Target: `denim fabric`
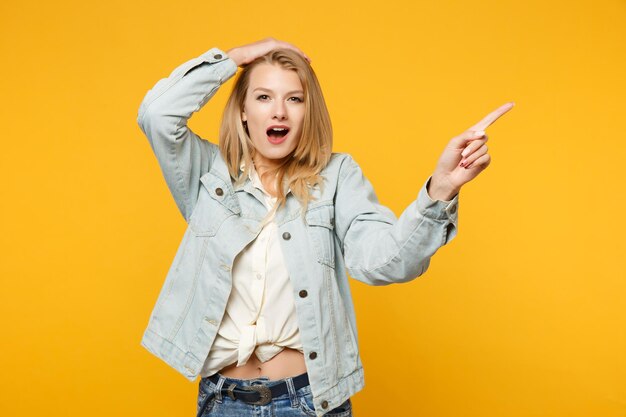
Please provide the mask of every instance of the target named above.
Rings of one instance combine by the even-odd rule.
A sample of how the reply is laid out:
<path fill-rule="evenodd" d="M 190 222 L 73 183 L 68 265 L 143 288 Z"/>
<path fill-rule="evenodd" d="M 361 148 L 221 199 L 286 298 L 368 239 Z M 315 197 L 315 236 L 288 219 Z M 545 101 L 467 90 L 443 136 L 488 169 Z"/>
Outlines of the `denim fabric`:
<path fill-rule="evenodd" d="M 197 403 L 197 417 L 208 416 L 233 417 L 299 417 L 316 416 L 310 384 L 296 390 L 291 382 L 291 378 L 271 382 L 267 376 L 249 380 L 243 380 L 225 377 L 218 373 L 220 379 L 216 384 L 205 377 L 200 380 Z M 219 392 L 221 387 L 225 388 L 234 383 L 239 386 L 264 385 L 269 387 L 280 382 L 287 382 L 288 392 L 274 399 L 266 405 L 251 405 L 239 400 L 234 400 L 227 395 L 223 395 Z M 328 417 L 349 417 L 353 416 L 351 400 L 347 399 L 343 404 L 323 414 Z"/>
<path fill-rule="evenodd" d="M 384 285 L 411 281 L 426 271 L 435 252 L 454 238 L 457 232 L 458 194 L 449 202 L 432 200 L 426 191 L 430 177 L 421 185 L 416 197 L 398 218 L 389 207 L 380 204 L 372 186 L 355 160 L 347 153 L 334 153 L 320 174 L 324 179 L 324 187 L 311 187 L 313 199 L 304 214 L 300 204 L 291 193 L 287 196 L 286 206 L 275 215 L 279 240 L 291 282 L 307 372 L 317 415 L 323 415 L 322 404 L 329 410 L 338 406 L 364 387 L 363 369 L 359 352 L 356 321 L 348 276 L 370 285 Z M 199 376 L 221 323 L 232 286 L 231 271 L 235 257 L 260 233 L 262 221 L 267 212 L 261 192 L 248 179 L 244 184 L 235 186 L 217 145 L 200 137 L 188 127 L 187 120 L 209 100 L 223 83 L 235 74 L 238 65 L 220 49 L 215 48 L 181 65 L 149 90 L 140 106 L 137 120 L 153 151 L 175 202 L 188 225 L 160 291 L 140 344 L 192 382 Z"/>

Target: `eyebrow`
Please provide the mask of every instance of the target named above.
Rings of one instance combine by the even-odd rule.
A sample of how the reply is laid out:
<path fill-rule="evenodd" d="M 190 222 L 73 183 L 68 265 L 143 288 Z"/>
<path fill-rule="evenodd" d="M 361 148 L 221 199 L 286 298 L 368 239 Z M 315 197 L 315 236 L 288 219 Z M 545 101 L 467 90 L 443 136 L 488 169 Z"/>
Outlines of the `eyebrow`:
<path fill-rule="evenodd" d="M 293 91 L 287 92 L 287 95 L 292 94 L 303 94 L 303 91 L 301 90 L 295 90 Z M 260 87 L 258 87 L 254 89 L 253 92 L 257 90 L 262 90 L 268 92 L 273 92 L 272 90 Z"/>

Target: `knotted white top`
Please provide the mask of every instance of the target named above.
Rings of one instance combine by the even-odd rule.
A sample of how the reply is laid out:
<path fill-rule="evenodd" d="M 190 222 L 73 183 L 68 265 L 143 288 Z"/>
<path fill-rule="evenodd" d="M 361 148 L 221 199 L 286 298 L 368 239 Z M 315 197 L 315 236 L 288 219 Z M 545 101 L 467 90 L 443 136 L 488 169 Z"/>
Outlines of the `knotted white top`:
<path fill-rule="evenodd" d="M 228 365 L 237 362 L 237 366 L 245 365 L 254 352 L 261 362 L 266 362 L 287 347 L 303 351 L 301 343 L 295 308 L 293 288 L 287 272 L 279 241 L 277 226 L 272 215 L 255 240 L 236 256 L 232 270 L 233 285 L 224 316 L 211 349 L 200 374 L 204 377 L 212 375 Z M 270 211 L 277 199 L 269 195 L 265 190 L 256 171 L 252 165 L 249 175 L 253 185 L 262 191 L 265 205 Z"/>

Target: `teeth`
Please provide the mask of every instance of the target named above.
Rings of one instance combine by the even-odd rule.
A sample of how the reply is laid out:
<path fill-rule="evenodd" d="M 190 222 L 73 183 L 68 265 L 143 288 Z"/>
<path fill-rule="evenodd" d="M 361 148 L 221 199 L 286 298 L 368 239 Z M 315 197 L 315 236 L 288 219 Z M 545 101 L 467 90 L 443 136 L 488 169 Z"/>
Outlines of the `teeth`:
<path fill-rule="evenodd" d="M 279 131 L 283 131 L 287 129 L 283 128 L 272 128 L 272 130 Z"/>

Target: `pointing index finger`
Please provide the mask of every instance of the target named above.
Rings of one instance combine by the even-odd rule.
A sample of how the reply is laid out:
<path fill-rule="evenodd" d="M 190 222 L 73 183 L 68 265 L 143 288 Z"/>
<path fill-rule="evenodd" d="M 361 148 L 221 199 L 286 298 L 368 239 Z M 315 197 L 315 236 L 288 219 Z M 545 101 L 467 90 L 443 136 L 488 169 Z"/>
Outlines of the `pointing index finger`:
<path fill-rule="evenodd" d="M 496 121 L 500 117 L 508 111 L 515 105 L 512 101 L 501 106 L 495 110 L 490 113 L 480 121 L 468 130 L 482 131 L 484 130 Z"/>

